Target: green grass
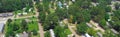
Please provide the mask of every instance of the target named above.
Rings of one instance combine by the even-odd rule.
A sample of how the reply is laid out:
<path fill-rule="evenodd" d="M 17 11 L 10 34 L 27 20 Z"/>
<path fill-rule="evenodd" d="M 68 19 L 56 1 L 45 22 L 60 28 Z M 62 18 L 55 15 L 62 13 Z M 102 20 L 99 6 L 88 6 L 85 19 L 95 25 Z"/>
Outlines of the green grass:
<path fill-rule="evenodd" d="M 36 21 L 37 19 L 36 17 L 31 17 L 31 18 L 28 18 L 29 20 L 32 20 L 32 21 L 28 22 L 28 31 L 38 30 L 38 22 Z M 20 24 L 22 22 L 23 19 L 16 19 L 16 21 L 13 21 L 16 22 L 17 24 Z M 33 21 L 33 22 L 32 22 Z"/>
<path fill-rule="evenodd" d="M 4 32 L 7 32 L 8 30 L 8 25 L 7 27 L 8 23 L 6 23 L 4 30 Z"/>
<path fill-rule="evenodd" d="M 28 31 L 38 30 L 37 31 L 39 30 L 38 26 L 38 22 L 31 22 L 29 23 L 28 24 Z"/>
<path fill-rule="evenodd" d="M 40 37 L 40 36 L 39 32 L 37 35 L 33 35 L 30 37 Z"/>
<path fill-rule="evenodd" d="M 38 30 L 37 31 L 39 30 L 38 23 L 37 21 L 32 21 L 34 22 L 29 22 L 28 25 L 28 31 Z M 33 35 L 32 33 L 31 37 L 40 37 L 40 36 L 39 32 L 37 35 Z M 30 18 L 32 20 L 35 18 Z"/>
<path fill-rule="evenodd" d="M 50 11 L 50 13 L 55 13 L 55 10 L 51 8 L 49 9 Z"/>
<path fill-rule="evenodd" d="M 12 20 L 11 25 L 10 23 L 8 27 L 8 22 L 6 23 L 4 31 L 5 33 L 9 31 L 9 29 L 13 29 L 11 27 L 15 22 L 20 28 L 21 22 L 22 19 L 15 19 L 17 20 Z M 21 28 L 18 30 L 17 30 L 13 32 L 18 33 L 22 32 Z"/>
<path fill-rule="evenodd" d="M 68 29 L 65 29 L 65 33 L 68 35 L 73 33 Z"/>
<path fill-rule="evenodd" d="M 37 21 L 37 17 L 36 17 L 32 16 L 34 17 L 29 18 L 29 20 Z"/>

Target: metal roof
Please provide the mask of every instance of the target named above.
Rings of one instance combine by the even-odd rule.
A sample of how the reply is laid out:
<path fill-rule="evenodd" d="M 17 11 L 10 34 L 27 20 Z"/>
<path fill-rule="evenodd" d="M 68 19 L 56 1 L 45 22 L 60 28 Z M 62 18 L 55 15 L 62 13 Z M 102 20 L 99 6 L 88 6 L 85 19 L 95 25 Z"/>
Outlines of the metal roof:
<path fill-rule="evenodd" d="M 51 37 L 55 37 L 54 31 L 51 29 L 50 30 Z"/>
<path fill-rule="evenodd" d="M 2 32 L 4 27 L 4 23 L 0 23 L 0 32 Z"/>

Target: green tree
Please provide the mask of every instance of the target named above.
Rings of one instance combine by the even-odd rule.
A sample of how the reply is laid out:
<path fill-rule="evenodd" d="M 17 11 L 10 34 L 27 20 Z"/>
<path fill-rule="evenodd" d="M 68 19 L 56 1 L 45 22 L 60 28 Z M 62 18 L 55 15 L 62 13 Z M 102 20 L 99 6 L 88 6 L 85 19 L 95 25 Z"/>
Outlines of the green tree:
<path fill-rule="evenodd" d="M 112 21 L 110 23 L 113 29 L 114 28 L 116 31 L 120 32 L 120 21 L 119 18 L 117 16 L 114 16 L 112 17 Z M 112 21 L 113 21 L 113 22 Z"/>
<path fill-rule="evenodd" d="M 8 26 L 11 24 L 12 20 L 10 19 L 8 19 L 7 22 Z"/>
<path fill-rule="evenodd" d="M 74 16 L 72 18 L 72 23 L 78 22 L 76 23 L 85 22 L 89 22 L 90 18 L 91 20 L 91 16 L 90 12 L 91 14 L 90 10 L 79 8 L 80 7 L 76 5 L 72 5 L 71 7 L 70 5 L 69 11 L 68 9 L 69 15 L 70 15 Z M 70 16 L 69 16 L 69 17 L 70 17 Z"/>
<path fill-rule="evenodd" d="M 44 23 L 43 21 L 43 25 L 45 31 L 46 30 L 53 29 L 57 24 L 59 19 L 57 15 L 55 14 L 49 14 L 49 16 L 48 14 L 46 18 Z"/>
<path fill-rule="evenodd" d="M 119 15 L 120 17 L 120 9 L 119 9 L 115 11 L 114 12 L 114 16 L 118 18 L 120 18 Z"/>
<path fill-rule="evenodd" d="M 92 36 L 97 36 L 96 32 L 97 34 L 97 31 L 92 28 L 90 28 L 87 30 L 88 31 L 86 32 Z"/>
<path fill-rule="evenodd" d="M 98 22 L 102 19 L 104 19 L 105 13 L 105 9 L 100 6 L 96 7 L 92 7 L 90 12 L 92 20 L 95 20 L 93 21 Z"/>
<path fill-rule="evenodd" d="M 85 24 L 87 23 L 82 22 L 84 23 L 81 23 L 76 25 L 78 35 L 79 34 L 85 34 L 88 28 L 89 27 Z"/>
<path fill-rule="evenodd" d="M 61 19 L 59 20 L 62 20 L 68 17 L 67 11 L 64 9 L 57 9 L 56 12 L 57 16 Z"/>
<path fill-rule="evenodd" d="M 109 14 L 106 13 L 105 15 L 105 19 L 107 22 L 109 18 L 110 20 L 109 16 L 110 18 Z"/>
<path fill-rule="evenodd" d="M 42 12 L 43 10 L 43 5 L 39 3 L 38 3 L 36 7 L 37 7 L 38 11 L 38 12 Z"/>
<path fill-rule="evenodd" d="M 28 27 L 26 20 L 22 20 L 21 25 L 23 30 L 26 31 L 27 31 Z"/>
<path fill-rule="evenodd" d="M 33 0 L 0 0 L 0 5 L 1 3 L 0 8 L 0 12 L 11 12 L 16 10 L 20 10 L 27 6 L 28 4 L 31 8 L 33 4 L 32 1 Z"/>
<path fill-rule="evenodd" d="M 107 27 L 107 25 L 105 19 L 102 19 L 99 23 L 102 28 L 106 29 Z"/>
<path fill-rule="evenodd" d="M 76 3 L 75 4 L 79 7 L 86 9 L 90 7 L 91 3 L 91 0 L 76 0 Z"/>
<path fill-rule="evenodd" d="M 37 30 L 33 30 L 32 33 L 33 31 L 33 35 L 37 35 L 38 34 Z"/>
<path fill-rule="evenodd" d="M 54 31 L 56 35 L 54 36 L 59 37 L 67 37 L 67 35 L 64 31 L 64 28 L 60 26 L 56 26 L 54 30 Z"/>
<path fill-rule="evenodd" d="M 106 8 L 105 6 L 105 11 L 107 12 L 111 12 L 112 9 L 111 6 L 107 6 Z"/>
<path fill-rule="evenodd" d="M 120 14 L 119 16 L 120 12 L 119 9 L 115 11 L 114 12 L 112 19 L 113 22 L 111 22 L 112 26 L 116 31 L 120 32 L 120 16 L 119 18 Z"/>
<path fill-rule="evenodd" d="M 119 3 L 115 3 L 114 6 L 115 4 L 115 8 L 116 10 L 119 9 L 120 5 Z"/>
<path fill-rule="evenodd" d="M 13 21 L 10 19 L 8 19 L 8 23 L 11 23 Z"/>
<path fill-rule="evenodd" d="M 90 0 L 93 2 L 97 3 L 99 1 L 95 0 Z"/>
<path fill-rule="evenodd" d="M 16 31 L 20 29 L 19 25 L 15 23 L 13 23 L 12 27 L 14 32 L 15 31 Z"/>
<path fill-rule="evenodd" d="M 11 27 L 9 25 L 8 28 L 9 28 L 5 34 L 5 37 L 9 37 L 10 35 L 15 35 Z M 13 34 L 11 34 L 11 33 L 12 33 Z"/>
<path fill-rule="evenodd" d="M 43 12 L 40 12 L 38 17 L 40 22 L 42 23 L 45 22 L 46 17 L 46 13 L 42 11 Z"/>
<path fill-rule="evenodd" d="M 48 30 L 45 34 L 45 37 L 50 37 L 50 32 Z"/>
<path fill-rule="evenodd" d="M 103 33 L 103 37 L 119 37 L 115 34 L 110 30 L 106 30 L 104 34 Z"/>

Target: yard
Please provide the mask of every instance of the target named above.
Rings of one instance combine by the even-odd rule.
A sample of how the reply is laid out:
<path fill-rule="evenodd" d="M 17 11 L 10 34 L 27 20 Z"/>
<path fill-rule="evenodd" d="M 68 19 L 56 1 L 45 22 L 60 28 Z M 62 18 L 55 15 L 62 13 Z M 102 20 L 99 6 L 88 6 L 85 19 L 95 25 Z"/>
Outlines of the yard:
<path fill-rule="evenodd" d="M 38 32 L 39 28 L 38 27 L 38 21 L 36 19 L 38 18 L 34 17 L 30 17 L 32 18 L 26 18 L 28 19 L 24 18 L 20 19 L 16 19 L 9 21 L 7 21 L 7 24 L 5 26 L 5 31 L 4 31 L 6 34 L 6 36 L 15 36 L 17 34 L 25 32 L 23 31 L 27 32 L 31 32 L 30 35 L 30 36 L 35 37 L 39 37 L 40 36 Z M 24 20 L 25 20 L 25 21 L 24 22 Z M 12 33 L 14 34 L 11 34 Z M 32 33 L 32 34 L 31 35 L 31 33 Z M 35 35 L 34 36 L 34 34 L 35 34 Z"/>
<path fill-rule="evenodd" d="M 30 22 L 28 24 L 28 31 L 30 31 L 37 30 L 38 32 L 38 22 L 34 21 Z"/>

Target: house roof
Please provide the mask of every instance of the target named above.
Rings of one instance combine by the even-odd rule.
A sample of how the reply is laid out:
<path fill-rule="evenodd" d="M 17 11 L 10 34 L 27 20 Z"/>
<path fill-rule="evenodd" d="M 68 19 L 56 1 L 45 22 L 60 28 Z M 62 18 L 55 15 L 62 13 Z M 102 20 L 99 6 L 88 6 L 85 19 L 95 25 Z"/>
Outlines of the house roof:
<path fill-rule="evenodd" d="M 13 16 L 13 13 L 2 13 L 1 12 L 0 17 L 4 17 Z"/>
<path fill-rule="evenodd" d="M 116 34 L 118 34 L 120 33 L 115 30 L 115 29 L 111 29 L 112 32 Z"/>
<path fill-rule="evenodd" d="M 58 5 L 61 9 L 62 8 L 62 4 L 59 0 Z"/>
<path fill-rule="evenodd" d="M 23 33 L 17 34 L 15 35 L 18 37 L 28 37 L 28 33 L 24 32 Z"/>
<path fill-rule="evenodd" d="M 0 23 L 0 32 L 2 32 L 4 27 L 4 23 Z"/>
<path fill-rule="evenodd" d="M 51 37 L 55 37 L 54 31 L 51 29 L 50 30 Z"/>
<path fill-rule="evenodd" d="M 84 35 L 87 37 L 92 37 L 87 33 Z"/>

